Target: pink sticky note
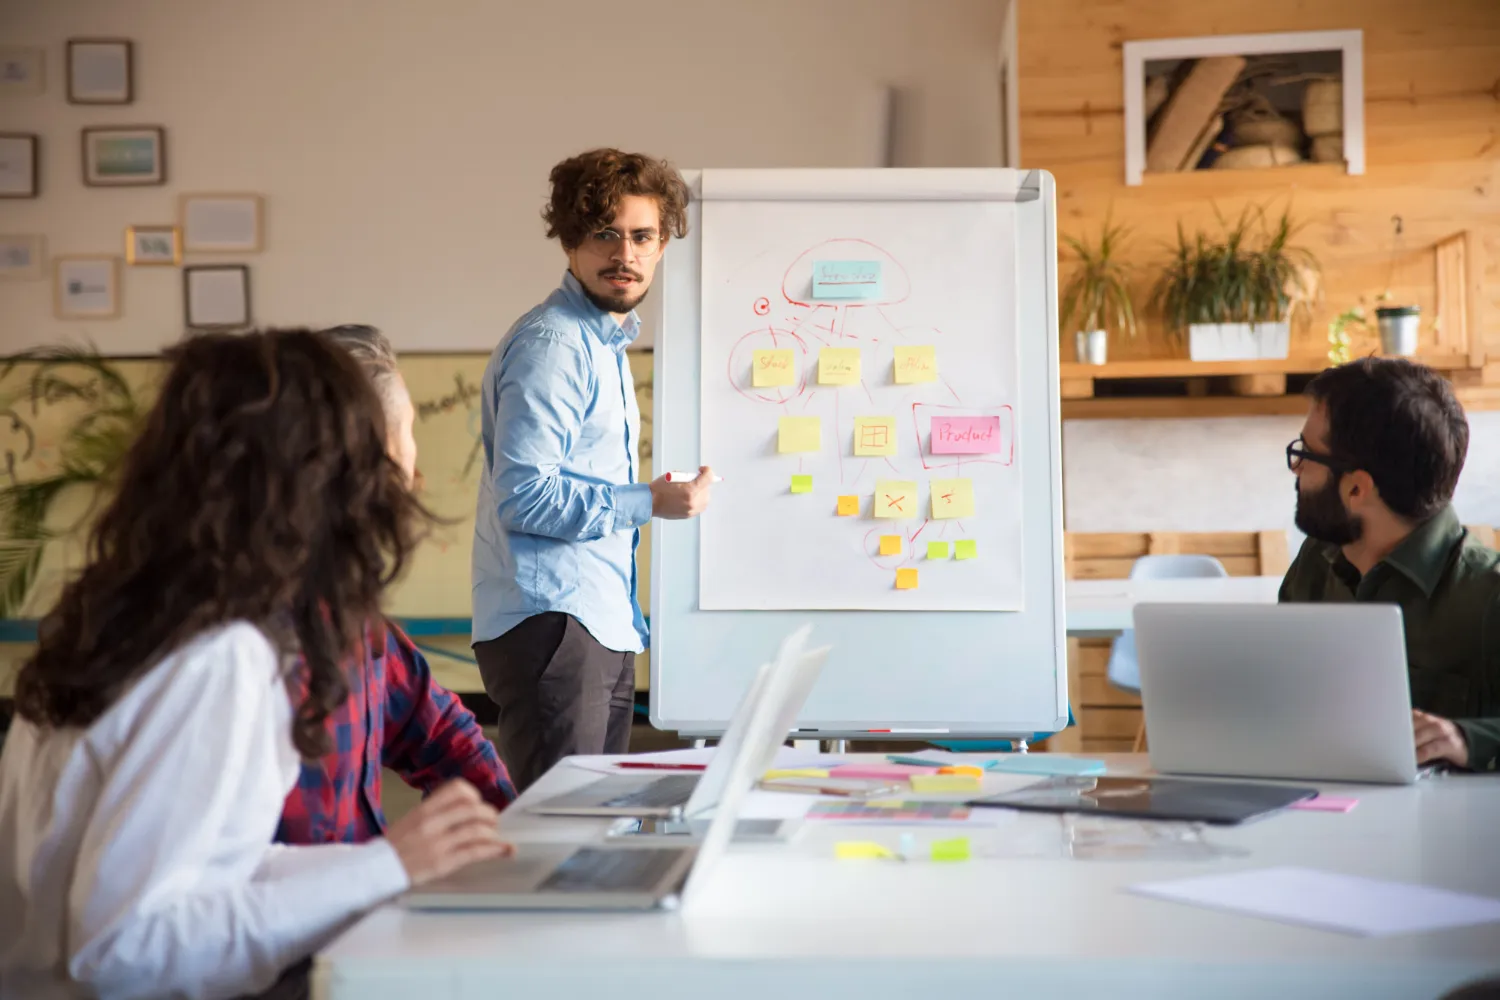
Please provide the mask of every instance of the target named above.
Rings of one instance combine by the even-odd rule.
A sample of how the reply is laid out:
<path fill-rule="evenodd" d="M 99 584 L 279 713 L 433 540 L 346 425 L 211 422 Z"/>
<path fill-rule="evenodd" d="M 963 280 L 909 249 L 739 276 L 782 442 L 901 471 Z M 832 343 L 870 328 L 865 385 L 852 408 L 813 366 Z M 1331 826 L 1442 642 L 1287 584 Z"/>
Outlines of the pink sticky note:
<path fill-rule="evenodd" d="M 931 420 L 931 454 L 983 454 L 1001 452 L 1000 416 L 958 417 L 942 417 L 934 416 Z"/>
<path fill-rule="evenodd" d="M 1320 795 L 1313 798 L 1293 803 L 1290 808 L 1299 810 L 1333 812 L 1345 813 L 1351 811 L 1358 803 L 1358 799 L 1350 797 Z"/>
<path fill-rule="evenodd" d="M 869 764 L 851 763 L 832 768 L 829 773 L 831 777 L 858 779 L 889 780 L 906 780 L 913 776 L 934 775 L 938 773 L 938 767 L 925 767 L 906 765 L 873 763 Z"/>

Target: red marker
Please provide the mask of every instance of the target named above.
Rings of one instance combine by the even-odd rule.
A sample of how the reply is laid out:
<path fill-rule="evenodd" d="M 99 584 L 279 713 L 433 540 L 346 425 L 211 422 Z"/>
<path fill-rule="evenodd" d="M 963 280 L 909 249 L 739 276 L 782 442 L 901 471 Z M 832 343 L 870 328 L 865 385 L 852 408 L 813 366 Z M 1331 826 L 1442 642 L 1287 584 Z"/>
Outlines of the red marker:
<path fill-rule="evenodd" d="M 618 768 L 682 771 L 702 771 L 706 770 L 707 765 L 701 764 L 629 761 L 620 761 L 615 764 Z"/>

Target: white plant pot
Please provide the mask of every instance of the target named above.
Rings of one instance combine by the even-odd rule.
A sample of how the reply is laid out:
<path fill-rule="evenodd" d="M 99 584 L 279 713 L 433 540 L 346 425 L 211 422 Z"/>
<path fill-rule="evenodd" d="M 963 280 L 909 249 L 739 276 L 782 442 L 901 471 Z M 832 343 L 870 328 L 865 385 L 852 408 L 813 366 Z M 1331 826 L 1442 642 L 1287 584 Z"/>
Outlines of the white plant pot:
<path fill-rule="evenodd" d="M 1419 343 L 1420 313 L 1418 307 L 1377 308 L 1377 320 L 1381 343 L 1382 353 L 1393 356 L 1410 357 L 1417 355 Z"/>
<path fill-rule="evenodd" d="M 1096 365 L 1104 365 L 1107 360 L 1107 334 L 1105 330 L 1084 331 L 1075 332 L 1075 346 L 1076 360 L 1080 363 Z"/>
<path fill-rule="evenodd" d="M 1248 323 L 1192 324 L 1189 328 L 1189 353 L 1192 361 L 1219 361 L 1285 359 L 1289 353 L 1289 322 L 1252 324 Z"/>

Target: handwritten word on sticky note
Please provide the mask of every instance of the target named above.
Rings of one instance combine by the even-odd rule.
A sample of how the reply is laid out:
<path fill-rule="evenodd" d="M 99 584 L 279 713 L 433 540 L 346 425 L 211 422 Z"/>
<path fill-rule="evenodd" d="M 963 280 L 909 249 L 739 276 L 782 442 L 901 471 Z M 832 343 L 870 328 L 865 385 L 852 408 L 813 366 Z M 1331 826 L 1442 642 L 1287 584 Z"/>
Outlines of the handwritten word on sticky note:
<path fill-rule="evenodd" d="M 933 842 L 930 848 L 930 857 L 933 862 L 957 862 L 966 861 L 971 858 L 971 850 L 969 838 L 952 838 Z"/>
<path fill-rule="evenodd" d="M 972 479 L 952 479 L 932 480 L 930 484 L 932 519 L 946 519 L 970 517 L 974 516 L 975 509 Z"/>
<path fill-rule="evenodd" d="M 894 348 L 894 360 L 893 367 L 894 381 L 898 384 L 908 384 L 932 382 L 937 380 L 937 368 L 934 345 L 899 347 Z"/>
<path fill-rule="evenodd" d="M 931 452 L 936 455 L 951 454 L 987 454 L 1001 452 L 1000 419 L 997 415 L 977 417 L 933 417 L 931 421 Z"/>
<path fill-rule="evenodd" d="M 854 423 L 854 455 L 859 456 L 893 456 L 897 454 L 896 443 L 896 419 L 892 417 L 856 417 Z"/>
<path fill-rule="evenodd" d="M 900 535 L 881 535 L 879 542 L 879 555 L 884 556 L 900 555 L 901 551 L 901 546 L 902 540 Z"/>
<path fill-rule="evenodd" d="M 927 776 L 912 776 L 910 780 L 914 793 L 925 793 L 977 792 L 981 790 L 982 784 L 980 779 L 970 775 L 954 774 L 938 774 Z"/>
<path fill-rule="evenodd" d="M 851 841 L 835 843 L 835 857 L 840 860 L 874 860 L 895 858 L 895 853 L 881 844 L 874 842 L 862 842 Z"/>
<path fill-rule="evenodd" d="M 859 497 L 846 495 L 837 497 L 837 515 L 841 517 L 854 516 L 858 516 L 860 507 Z"/>
<path fill-rule="evenodd" d="M 946 542 L 929 542 L 927 548 L 927 560 L 946 560 L 949 556 L 949 544 Z"/>
<path fill-rule="evenodd" d="M 783 416 L 779 418 L 778 437 L 778 453 L 791 453 L 814 452 L 821 450 L 821 432 L 820 417 L 803 417 Z"/>
<path fill-rule="evenodd" d="M 781 350 L 757 350 L 753 352 L 752 363 L 752 384 L 756 387 L 790 386 L 796 383 L 796 371 L 794 353 L 789 349 Z"/>
<path fill-rule="evenodd" d="M 861 377 L 861 351 L 857 348 L 823 348 L 819 353 L 818 382 L 822 385 L 850 385 L 859 384 Z"/>
<path fill-rule="evenodd" d="M 969 560 L 977 558 L 977 543 L 973 540 L 959 540 L 954 543 L 955 559 L 960 560 Z"/>
<path fill-rule="evenodd" d="M 918 570 L 914 568 L 902 568 L 897 570 L 895 586 L 897 590 L 918 589 Z"/>
<path fill-rule="evenodd" d="M 875 518 L 900 519 L 910 519 L 917 516 L 917 484 L 913 481 L 877 480 L 875 492 L 874 514 Z"/>
<path fill-rule="evenodd" d="M 791 479 L 790 492 L 794 494 L 804 494 L 812 492 L 813 484 L 813 477 L 810 475 L 793 475 Z"/>
<path fill-rule="evenodd" d="M 879 298 L 882 292 L 882 280 L 881 261 L 849 261 L 823 260 L 814 262 L 812 291 L 814 300 L 859 300 Z"/>

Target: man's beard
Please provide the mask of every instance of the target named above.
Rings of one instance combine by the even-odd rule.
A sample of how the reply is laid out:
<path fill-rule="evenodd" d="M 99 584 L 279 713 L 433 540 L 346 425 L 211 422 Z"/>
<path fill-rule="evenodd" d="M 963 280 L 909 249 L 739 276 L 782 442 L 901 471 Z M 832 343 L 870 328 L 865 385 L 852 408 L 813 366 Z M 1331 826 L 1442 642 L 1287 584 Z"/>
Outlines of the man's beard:
<path fill-rule="evenodd" d="M 1360 518 L 1348 512 L 1341 499 L 1337 477 L 1330 475 L 1325 487 L 1309 495 L 1298 487 L 1295 514 L 1295 526 L 1306 535 L 1324 543 L 1341 546 L 1352 544 L 1361 538 L 1363 525 Z"/>
<path fill-rule="evenodd" d="M 608 296 L 600 296 L 583 283 L 579 282 L 585 297 L 594 306 L 604 312 L 616 314 L 628 313 L 637 307 L 644 299 L 649 291 L 649 286 L 642 289 L 639 294 L 631 298 L 625 290 Z M 624 273 L 639 280 L 640 276 L 628 271 L 607 271 L 600 274 L 602 278 L 617 273 Z"/>

